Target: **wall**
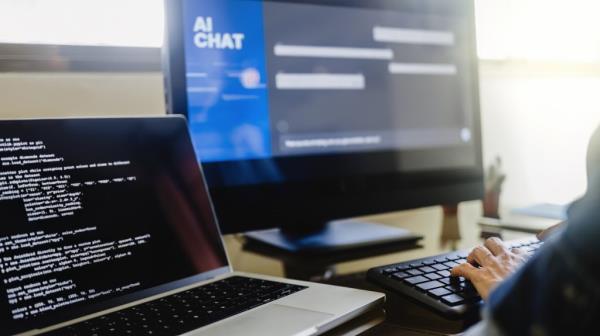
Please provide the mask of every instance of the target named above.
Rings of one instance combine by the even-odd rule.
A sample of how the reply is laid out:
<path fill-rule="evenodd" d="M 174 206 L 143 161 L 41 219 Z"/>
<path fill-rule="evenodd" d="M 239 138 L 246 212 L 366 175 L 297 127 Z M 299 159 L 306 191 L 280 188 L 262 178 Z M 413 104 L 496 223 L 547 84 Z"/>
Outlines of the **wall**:
<path fill-rule="evenodd" d="M 559 74 L 545 69 L 539 71 L 524 67 L 513 67 L 491 63 L 481 65 L 481 99 L 485 162 L 491 162 L 497 154 L 502 158 L 505 171 L 508 175 L 503 193 L 504 206 L 521 205 L 537 202 L 567 203 L 583 193 L 586 187 L 585 168 L 585 155 L 589 138 L 596 127 L 600 126 L 600 73 L 588 75 L 576 71 Z"/>
<path fill-rule="evenodd" d="M 549 75 L 545 73 L 531 73 L 510 67 L 489 63 L 481 66 L 481 101 L 483 113 L 484 152 L 485 160 L 489 164 L 497 154 L 503 158 L 505 171 L 508 175 L 503 194 L 504 206 L 523 205 L 534 202 L 568 202 L 585 190 L 584 161 L 587 140 L 596 125 L 600 124 L 600 76 L 576 75 Z M 0 118 L 112 115 L 159 115 L 164 113 L 162 78 L 158 73 L 105 74 L 85 73 L 0 73 Z"/>
<path fill-rule="evenodd" d="M 164 114 L 164 100 L 162 75 L 158 73 L 120 73 L 116 74 L 106 73 L 0 73 L 0 118 L 29 118 L 75 116 L 122 115 L 151 115 Z"/>

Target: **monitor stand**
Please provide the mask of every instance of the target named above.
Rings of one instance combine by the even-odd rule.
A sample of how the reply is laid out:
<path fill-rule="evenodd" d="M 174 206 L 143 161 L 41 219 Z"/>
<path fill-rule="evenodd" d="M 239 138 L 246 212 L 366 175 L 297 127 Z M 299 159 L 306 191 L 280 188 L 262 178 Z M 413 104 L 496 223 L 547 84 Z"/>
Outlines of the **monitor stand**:
<path fill-rule="evenodd" d="M 278 229 L 272 229 L 248 232 L 244 235 L 249 241 L 267 245 L 288 252 L 300 253 L 329 252 L 351 250 L 368 247 L 386 245 L 394 243 L 401 243 L 406 244 L 415 243 L 422 238 L 404 229 L 373 223 L 351 220 L 330 221 L 320 227 L 298 232 Z"/>

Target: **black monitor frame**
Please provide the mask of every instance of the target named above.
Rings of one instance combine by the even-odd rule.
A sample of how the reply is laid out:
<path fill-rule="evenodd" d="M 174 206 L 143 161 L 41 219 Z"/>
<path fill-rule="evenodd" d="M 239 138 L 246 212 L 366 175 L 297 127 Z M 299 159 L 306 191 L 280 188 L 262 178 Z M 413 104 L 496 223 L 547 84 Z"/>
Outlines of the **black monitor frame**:
<path fill-rule="evenodd" d="M 484 191 L 479 98 L 478 63 L 476 48 L 474 9 L 473 0 L 428 0 L 429 6 L 434 2 L 438 10 L 464 15 L 470 26 L 471 79 L 474 115 L 473 124 L 473 138 L 476 148 L 476 165 L 470 168 L 407 172 L 401 172 L 406 152 L 390 151 L 371 153 L 290 157 L 277 157 L 265 160 L 251 160 L 228 162 L 207 163 L 202 165 L 210 185 L 210 190 L 223 233 L 236 233 L 277 227 L 290 232 L 309 230 L 320 227 L 329 220 L 436 205 L 456 204 L 462 201 L 481 199 Z M 183 32 L 183 17 L 182 0 L 165 0 L 166 27 L 163 63 L 167 106 L 168 112 L 187 116 L 187 103 Z M 221 172 L 239 169 L 241 164 L 246 168 L 261 169 L 266 165 L 274 165 L 283 170 L 289 178 L 285 181 L 251 185 L 229 186 L 218 183 Z M 371 0 L 368 6 L 373 7 L 422 8 L 424 0 Z M 339 5 L 364 7 L 366 2 L 359 0 L 284 0 L 268 0 L 272 1 Z M 380 173 L 340 175 L 336 168 L 350 165 L 365 169 L 376 167 L 382 168 Z M 316 179 L 303 179 L 302 174 L 317 170 L 323 177 Z"/>

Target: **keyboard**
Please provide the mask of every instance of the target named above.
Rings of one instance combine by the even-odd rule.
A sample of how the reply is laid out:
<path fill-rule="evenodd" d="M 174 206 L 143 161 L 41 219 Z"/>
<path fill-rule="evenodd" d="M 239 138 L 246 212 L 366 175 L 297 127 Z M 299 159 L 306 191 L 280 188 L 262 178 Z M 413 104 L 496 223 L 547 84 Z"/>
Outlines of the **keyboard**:
<path fill-rule="evenodd" d="M 367 272 L 367 279 L 372 282 L 386 289 L 409 298 L 448 318 L 458 319 L 463 317 L 481 305 L 482 301 L 474 287 L 469 281 L 461 277 L 451 277 L 450 272 L 453 267 L 465 262 L 469 251 L 458 251 L 410 261 L 373 268 Z M 509 248 L 519 247 L 531 254 L 537 250 L 543 243 L 535 239 L 506 242 Z"/>
<path fill-rule="evenodd" d="M 92 336 L 113 335 L 178 335 L 241 313 L 300 291 L 307 287 L 258 279 L 236 276 L 231 277 L 122 310 L 95 318 L 48 333 L 45 335 L 67 335 L 71 336 L 80 335 Z"/>

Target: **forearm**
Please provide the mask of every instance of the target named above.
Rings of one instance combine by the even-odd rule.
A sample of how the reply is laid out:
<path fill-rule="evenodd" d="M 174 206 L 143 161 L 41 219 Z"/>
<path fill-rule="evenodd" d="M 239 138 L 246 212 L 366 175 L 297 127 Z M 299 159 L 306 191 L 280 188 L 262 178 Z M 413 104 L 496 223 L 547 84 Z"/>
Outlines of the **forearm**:
<path fill-rule="evenodd" d="M 526 264 L 515 274 L 510 277 L 491 294 L 486 304 L 486 308 L 499 329 L 507 335 L 528 335 L 532 334 L 549 335 L 563 335 L 567 334 L 584 335 L 595 326 L 600 314 L 597 304 L 600 299 L 600 289 L 590 270 L 583 266 L 581 257 L 574 253 L 570 243 L 562 233 L 546 243 L 544 247 Z"/>

